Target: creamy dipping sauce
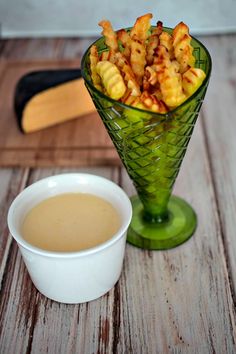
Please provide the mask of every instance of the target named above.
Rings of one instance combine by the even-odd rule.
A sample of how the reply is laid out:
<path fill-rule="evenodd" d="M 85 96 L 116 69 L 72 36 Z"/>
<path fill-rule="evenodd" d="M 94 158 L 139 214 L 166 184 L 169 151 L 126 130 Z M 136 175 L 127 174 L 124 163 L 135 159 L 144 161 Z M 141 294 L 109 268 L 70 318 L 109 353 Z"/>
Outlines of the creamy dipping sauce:
<path fill-rule="evenodd" d="M 70 252 L 87 249 L 98 245 L 108 240 L 117 232 L 121 225 L 121 221 L 118 213 L 111 203 L 101 198 L 91 194 L 79 193 L 66 193 L 49 198 L 41 202 L 30 210 L 23 221 L 21 232 L 24 239 L 31 244 L 42 249 L 51 251 Z"/>

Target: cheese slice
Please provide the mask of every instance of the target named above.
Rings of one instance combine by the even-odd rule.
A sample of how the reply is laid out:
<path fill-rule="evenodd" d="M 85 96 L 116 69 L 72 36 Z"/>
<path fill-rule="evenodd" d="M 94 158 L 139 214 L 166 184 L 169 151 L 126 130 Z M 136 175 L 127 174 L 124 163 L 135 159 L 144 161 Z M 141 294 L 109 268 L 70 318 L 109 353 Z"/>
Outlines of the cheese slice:
<path fill-rule="evenodd" d="M 31 133 L 75 118 L 92 113 L 96 110 L 91 98 L 85 86 L 82 77 L 45 90 L 33 96 L 26 104 L 23 111 L 21 119 L 22 119 L 21 124 L 22 128 L 25 133 Z"/>

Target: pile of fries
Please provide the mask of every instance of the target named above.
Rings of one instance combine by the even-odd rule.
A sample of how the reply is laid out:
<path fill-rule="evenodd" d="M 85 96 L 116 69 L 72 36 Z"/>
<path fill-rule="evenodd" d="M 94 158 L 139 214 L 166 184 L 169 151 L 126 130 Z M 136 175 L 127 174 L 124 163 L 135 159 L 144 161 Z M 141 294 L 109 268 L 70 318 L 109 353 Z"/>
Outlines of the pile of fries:
<path fill-rule="evenodd" d="M 195 59 L 188 26 L 181 21 L 174 29 L 171 34 L 163 30 L 162 22 L 158 21 L 156 27 L 151 27 L 152 14 L 148 13 L 138 18 L 131 30 L 127 31 L 124 29 L 115 32 L 112 27 L 111 23 L 107 20 L 103 20 L 99 24 L 103 29 L 102 34 L 105 38 L 105 43 L 107 47 L 107 51 L 99 53 L 96 45 L 92 46 L 90 52 L 90 64 L 91 76 L 94 86 L 99 90 L 108 96 L 125 104 L 158 113 L 165 113 L 176 108 L 195 92 L 202 83 L 206 75 L 203 70 L 194 67 L 195 63 Z"/>

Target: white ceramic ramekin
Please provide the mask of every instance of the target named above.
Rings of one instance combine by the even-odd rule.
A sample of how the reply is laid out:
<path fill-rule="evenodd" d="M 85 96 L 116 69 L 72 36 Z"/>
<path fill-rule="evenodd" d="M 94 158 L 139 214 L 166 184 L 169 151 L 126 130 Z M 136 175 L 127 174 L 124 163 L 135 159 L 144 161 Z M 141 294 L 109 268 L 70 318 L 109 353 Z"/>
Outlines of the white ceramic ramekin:
<path fill-rule="evenodd" d="M 11 234 L 17 242 L 29 273 L 34 284 L 40 292 L 49 298 L 64 303 L 81 303 L 93 300 L 101 296 L 110 290 L 115 284 L 120 277 L 124 256 L 127 229 L 131 220 L 132 210 L 130 200 L 122 189 L 110 180 L 95 175 L 75 173 L 68 173 L 45 178 L 34 183 L 22 191 L 11 204 L 8 214 L 8 226 Z M 81 192 L 93 194 L 101 197 L 109 201 L 117 210 L 121 218 L 121 226 L 118 232 L 109 240 L 93 248 L 76 252 L 52 252 L 40 249 L 30 244 L 23 239 L 20 232 L 21 224 L 28 211 L 34 206 L 43 200 L 49 197 L 68 192 Z"/>

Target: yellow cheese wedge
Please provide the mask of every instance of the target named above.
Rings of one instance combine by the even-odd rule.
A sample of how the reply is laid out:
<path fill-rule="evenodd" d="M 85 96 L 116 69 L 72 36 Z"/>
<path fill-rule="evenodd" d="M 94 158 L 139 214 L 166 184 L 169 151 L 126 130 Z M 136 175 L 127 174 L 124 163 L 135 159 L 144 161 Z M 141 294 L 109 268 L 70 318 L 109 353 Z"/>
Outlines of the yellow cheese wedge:
<path fill-rule="evenodd" d="M 28 101 L 24 108 L 22 116 L 22 128 L 25 133 L 34 132 L 51 126 L 57 124 L 94 112 L 96 109 L 84 84 L 84 80 L 80 78 L 59 85 L 55 87 L 50 88 L 35 95 Z"/>

